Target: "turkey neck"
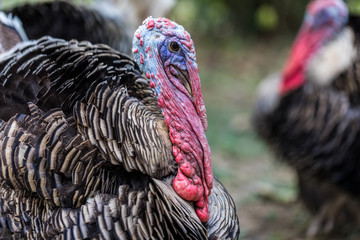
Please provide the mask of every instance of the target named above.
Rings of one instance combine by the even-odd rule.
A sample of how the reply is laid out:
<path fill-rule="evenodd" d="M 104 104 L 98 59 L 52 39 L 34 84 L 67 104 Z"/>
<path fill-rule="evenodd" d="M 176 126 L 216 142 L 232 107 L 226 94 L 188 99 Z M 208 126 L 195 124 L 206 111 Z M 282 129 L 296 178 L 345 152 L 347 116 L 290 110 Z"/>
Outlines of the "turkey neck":
<path fill-rule="evenodd" d="M 169 131 L 169 136 L 172 143 L 173 154 L 178 165 L 178 171 L 173 182 L 173 187 L 176 193 L 185 200 L 194 202 L 197 215 L 202 222 L 206 222 L 209 218 L 209 204 L 208 197 L 211 191 L 213 178 L 211 164 L 211 152 L 205 134 L 207 123 L 205 109 L 201 92 L 200 80 L 196 61 L 194 44 L 188 32 L 180 25 L 165 18 L 154 19 L 149 16 L 134 34 L 133 49 L 134 57 L 140 68 L 150 81 L 150 86 L 154 88 L 159 107 L 164 115 L 166 125 Z"/>
<path fill-rule="evenodd" d="M 178 195 L 188 201 L 194 201 L 197 215 L 203 223 L 209 219 L 208 200 L 212 186 L 213 177 L 211 163 L 211 154 L 209 145 L 205 133 L 204 115 L 202 111 L 198 114 L 196 103 L 203 100 L 193 100 L 186 94 L 178 89 L 169 78 L 173 77 L 169 72 L 169 68 L 160 67 L 161 60 L 158 58 L 157 77 L 160 79 L 168 79 L 163 81 L 157 81 L 161 84 L 158 93 L 158 104 L 165 118 L 165 123 L 169 130 L 170 139 L 173 145 L 173 152 L 175 159 L 179 166 L 177 174 L 173 182 L 173 186 Z M 190 71 L 190 78 L 198 77 L 197 72 Z M 201 91 L 197 97 L 201 96 Z"/>

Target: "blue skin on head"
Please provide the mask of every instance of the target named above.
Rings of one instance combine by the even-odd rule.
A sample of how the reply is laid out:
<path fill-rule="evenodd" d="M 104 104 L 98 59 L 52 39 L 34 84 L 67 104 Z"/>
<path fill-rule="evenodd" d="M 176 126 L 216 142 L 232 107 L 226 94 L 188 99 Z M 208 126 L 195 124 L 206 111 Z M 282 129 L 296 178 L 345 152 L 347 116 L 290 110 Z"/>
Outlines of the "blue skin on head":
<path fill-rule="evenodd" d="M 186 63 L 185 59 L 186 59 L 184 52 L 184 49 L 182 49 L 182 45 L 176 39 L 172 38 L 170 39 L 166 39 L 164 43 L 160 45 L 160 51 L 159 49 L 160 55 L 160 57 L 163 63 L 164 63 L 170 59 L 171 63 L 171 65 L 174 65 L 185 71 L 186 69 Z M 172 50 L 174 51 L 169 50 L 170 46 L 170 44 L 172 44 L 175 43 L 179 46 L 179 50 L 177 51 Z"/>
<path fill-rule="evenodd" d="M 348 22 L 348 10 L 345 4 L 342 0 L 317 0 L 309 5 L 305 18 L 304 24 L 309 26 L 312 30 L 317 30 L 320 28 L 330 28 L 335 31 L 339 29 L 343 26 Z"/>
<path fill-rule="evenodd" d="M 145 74 L 148 73 L 149 79 L 156 84 L 155 89 L 156 94 L 160 94 L 161 86 L 161 82 L 157 81 L 156 76 L 158 69 L 156 68 L 160 65 L 164 66 L 165 62 L 170 61 L 169 65 L 175 66 L 183 71 L 187 71 L 186 59 L 191 59 L 195 62 L 195 51 L 191 43 L 190 50 L 188 45 L 182 43 L 191 40 L 190 37 L 183 27 L 165 18 L 155 19 L 149 16 L 143 23 L 134 34 L 133 45 L 134 58 L 140 68 Z M 179 48 L 178 51 L 172 51 L 170 45 L 172 43 L 176 43 Z M 156 57 L 159 56 L 161 62 L 159 63 Z"/>

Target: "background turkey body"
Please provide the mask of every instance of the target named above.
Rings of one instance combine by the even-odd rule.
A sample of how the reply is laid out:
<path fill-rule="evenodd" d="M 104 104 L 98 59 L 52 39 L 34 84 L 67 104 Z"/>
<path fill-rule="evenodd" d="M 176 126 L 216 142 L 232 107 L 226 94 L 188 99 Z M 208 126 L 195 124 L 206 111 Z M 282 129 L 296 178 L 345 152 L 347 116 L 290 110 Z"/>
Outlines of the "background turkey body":
<path fill-rule="evenodd" d="M 358 160 L 360 143 L 359 81 L 358 36 L 359 23 L 357 16 L 351 16 L 346 26 L 347 12 L 342 1 L 315 1 L 309 5 L 307 15 L 312 15 L 306 17 L 282 76 L 274 76 L 263 83 L 259 90 L 259 96 L 254 116 L 255 126 L 260 136 L 266 140 L 279 156 L 295 167 L 299 176 L 300 190 L 300 196 L 310 210 L 318 214 L 308 232 L 312 235 L 337 229 L 337 225 L 354 220 L 358 224 L 360 214 L 358 185 L 360 181 L 360 176 Z"/>
<path fill-rule="evenodd" d="M 39 40 L 22 43 L 2 56 L 0 77 L 2 84 L 0 90 L 2 111 L 1 138 L 2 157 L 1 174 L 2 182 L 0 207 L 1 211 L 1 222 L 4 232 L 18 238 L 57 237 L 61 238 L 90 237 L 105 238 L 118 237 L 122 239 L 134 238 L 167 239 L 217 239 L 236 239 L 238 235 L 238 222 L 233 201 L 221 184 L 215 178 L 213 193 L 209 198 L 210 217 L 206 225 L 202 225 L 195 213 L 192 205 L 180 198 L 171 185 L 177 170 L 173 157 L 171 145 L 165 124 L 154 93 L 147 80 L 143 79 L 137 65 L 133 61 L 104 45 L 92 45 L 87 42 L 67 41 L 45 37 Z"/>
<path fill-rule="evenodd" d="M 118 1 L 110 1 L 95 1 L 92 6 L 76 5 L 70 2 L 64 1 L 54 1 L 31 4 L 26 4 L 18 6 L 12 9 L 8 9 L 7 12 L 19 17 L 23 24 L 24 29 L 29 39 L 37 39 L 46 35 L 67 40 L 75 39 L 79 41 L 86 40 L 92 43 L 103 43 L 123 53 L 131 55 L 131 46 L 133 34 L 136 29 L 147 16 L 166 16 L 174 4 L 175 0 L 161 0 L 151 1 L 136 0 L 130 1 L 126 0 Z"/>

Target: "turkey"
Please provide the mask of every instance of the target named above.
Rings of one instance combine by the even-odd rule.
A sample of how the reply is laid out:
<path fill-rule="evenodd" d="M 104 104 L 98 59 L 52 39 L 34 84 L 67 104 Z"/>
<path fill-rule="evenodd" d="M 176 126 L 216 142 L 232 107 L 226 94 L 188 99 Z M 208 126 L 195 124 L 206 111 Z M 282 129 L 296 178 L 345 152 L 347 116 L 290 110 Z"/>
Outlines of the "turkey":
<path fill-rule="evenodd" d="M 360 24 L 358 16 L 349 16 L 347 7 L 342 0 L 313 0 L 308 6 L 302 26 L 294 43 L 289 57 L 282 73 L 271 76 L 259 86 L 257 103 L 254 113 L 254 124 L 258 133 L 279 156 L 295 168 L 299 177 L 300 189 L 300 196 L 308 208 L 317 215 L 310 226 L 308 234 L 313 235 L 320 233 L 326 233 L 348 224 L 352 217 L 358 227 L 360 220 L 360 191 L 358 187 L 360 183 L 360 165 L 358 159 L 360 155 L 360 81 L 359 34 Z"/>
<path fill-rule="evenodd" d="M 206 139 L 207 120 L 202 97 L 193 41 L 183 27 L 165 18 L 155 18 L 148 17 L 134 34 L 133 49 L 135 61 L 105 45 L 43 37 L 36 40 L 22 42 L 0 55 L 0 103 L 2 107 L 0 129 L 0 185 L 0 233 L 4 238 L 37 239 L 238 239 L 239 225 L 234 202 L 223 186 L 212 174 L 210 149 Z M 142 71 L 148 80 L 141 76 Z"/>

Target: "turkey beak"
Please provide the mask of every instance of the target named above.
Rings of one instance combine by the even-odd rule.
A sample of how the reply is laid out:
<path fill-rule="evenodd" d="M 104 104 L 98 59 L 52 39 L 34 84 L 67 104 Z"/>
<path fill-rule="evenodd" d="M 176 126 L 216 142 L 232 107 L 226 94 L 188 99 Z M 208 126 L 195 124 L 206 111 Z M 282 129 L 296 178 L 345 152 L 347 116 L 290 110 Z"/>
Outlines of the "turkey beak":
<path fill-rule="evenodd" d="M 189 72 L 188 74 L 187 70 L 183 70 L 175 66 L 173 67 L 178 71 L 179 75 L 178 77 L 181 81 L 184 86 L 191 96 L 193 99 L 193 91 L 191 86 Z"/>

